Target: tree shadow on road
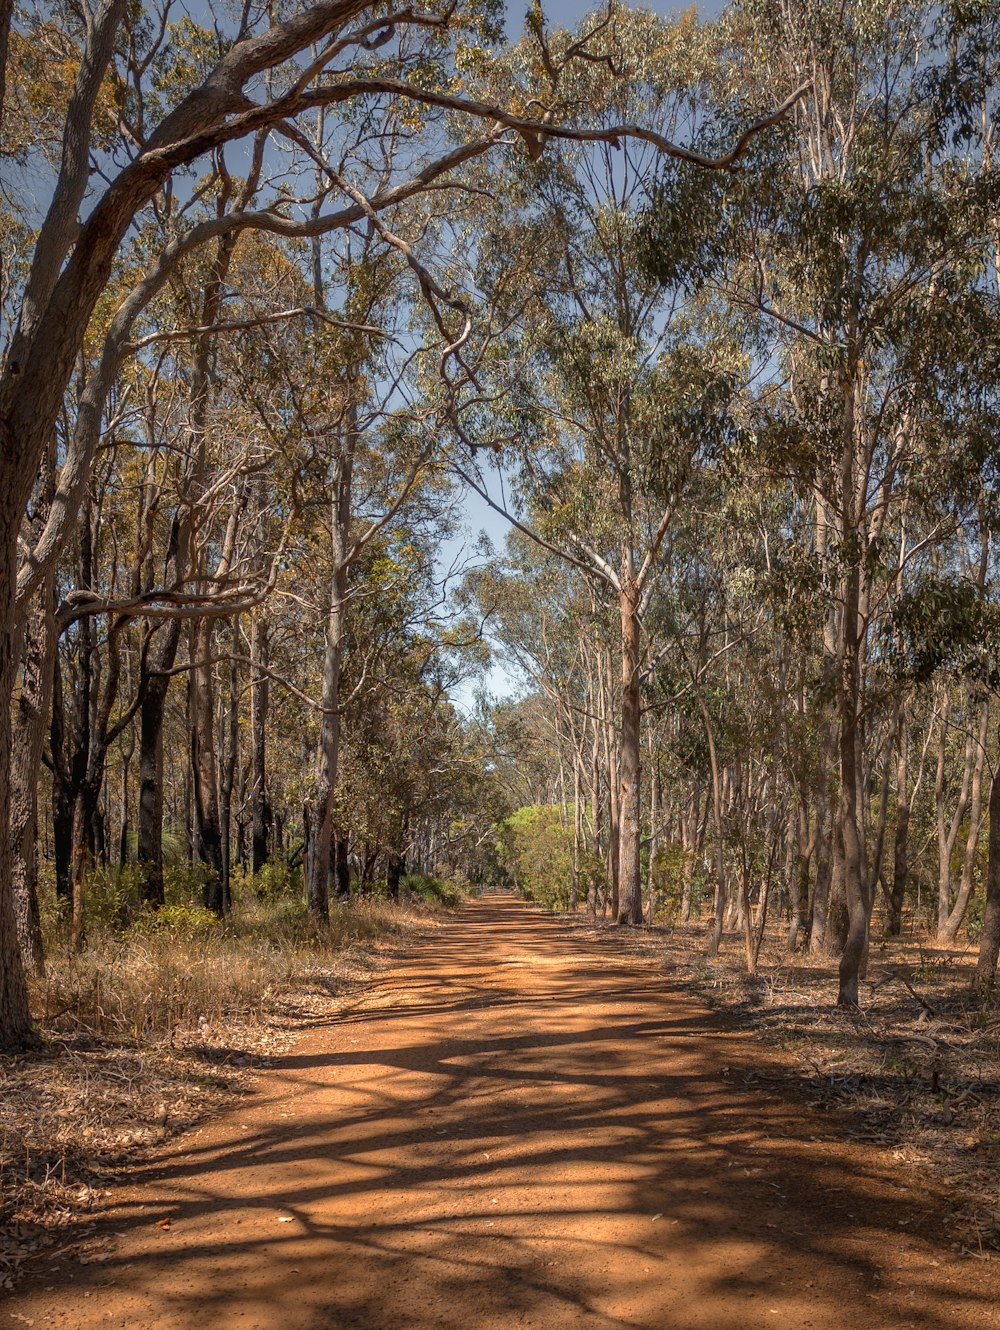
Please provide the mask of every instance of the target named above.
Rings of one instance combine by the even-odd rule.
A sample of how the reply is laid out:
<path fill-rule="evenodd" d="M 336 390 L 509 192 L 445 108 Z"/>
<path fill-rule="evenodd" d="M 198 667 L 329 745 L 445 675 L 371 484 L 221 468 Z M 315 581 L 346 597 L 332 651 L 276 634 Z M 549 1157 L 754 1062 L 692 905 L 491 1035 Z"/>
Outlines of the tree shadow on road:
<path fill-rule="evenodd" d="M 125 1263 L 105 1262 L 101 1278 L 140 1293 L 164 1324 L 232 1324 L 460 1330 L 498 1326 L 740 1330 L 759 1325 L 788 1327 L 919 1326 L 940 1330 L 988 1324 L 996 1286 L 940 1251 L 945 1198 L 913 1188 L 914 1178 L 889 1158 L 845 1138 L 837 1119 L 812 1112 L 779 1084 L 754 1085 L 770 1056 L 667 985 L 656 971 L 579 944 L 557 920 L 502 899 L 467 908 L 390 976 L 377 1003 L 274 1063 L 250 1112 L 240 1108 L 167 1161 L 138 1170 L 133 1197 L 115 1202 L 106 1224 L 119 1232 L 131 1213 L 142 1242 Z"/>

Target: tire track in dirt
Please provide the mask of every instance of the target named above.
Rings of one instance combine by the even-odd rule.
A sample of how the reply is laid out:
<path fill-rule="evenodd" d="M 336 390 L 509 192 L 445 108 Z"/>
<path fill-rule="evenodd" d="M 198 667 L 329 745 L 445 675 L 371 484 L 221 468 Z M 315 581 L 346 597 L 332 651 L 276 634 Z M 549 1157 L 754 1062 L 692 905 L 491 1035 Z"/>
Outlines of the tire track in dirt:
<path fill-rule="evenodd" d="M 315 1030 L 260 1077 L 251 1099 L 176 1142 L 111 1197 L 94 1233 L 108 1248 L 105 1261 L 85 1267 L 64 1259 L 0 1305 L 0 1326 L 212 1330 L 619 1330 L 800 1330 L 972 1330 L 997 1324 L 995 1267 L 960 1259 L 941 1247 L 942 1200 L 880 1152 L 836 1136 L 837 1124 L 790 1098 L 741 1085 L 739 1073 L 769 1058 L 751 1039 L 727 1032 L 694 1000 L 672 990 L 656 969 L 581 942 L 555 918 L 507 897 L 469 905 L 424 938 L 338 1023 Z"/>

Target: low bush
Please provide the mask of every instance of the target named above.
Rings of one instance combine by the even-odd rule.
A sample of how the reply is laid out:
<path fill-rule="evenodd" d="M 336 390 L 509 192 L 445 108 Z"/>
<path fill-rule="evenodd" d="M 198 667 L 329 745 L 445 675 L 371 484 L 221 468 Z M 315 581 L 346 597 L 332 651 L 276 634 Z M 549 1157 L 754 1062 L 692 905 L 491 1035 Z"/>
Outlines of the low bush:
<path fill-rule="evenodd" d="M 251 893 L 260 899 L 273 900 L 292 897 L 304 899 L 305 890 L 301 868 L 292 868 L 283 860 L 276 860 L 266 864 L 255 874 L 237 870 L 232 875 L 232 891 L 234 898 L 244 897 Z"/>
<path fill-rule="evenodd" d="M 456 882 L 420 873 L 411 873 L 403 876 L 400 883 L 400 891 L 428 902 L 452 908 L 458 905 L 464 893 L 462 887 Z"/>

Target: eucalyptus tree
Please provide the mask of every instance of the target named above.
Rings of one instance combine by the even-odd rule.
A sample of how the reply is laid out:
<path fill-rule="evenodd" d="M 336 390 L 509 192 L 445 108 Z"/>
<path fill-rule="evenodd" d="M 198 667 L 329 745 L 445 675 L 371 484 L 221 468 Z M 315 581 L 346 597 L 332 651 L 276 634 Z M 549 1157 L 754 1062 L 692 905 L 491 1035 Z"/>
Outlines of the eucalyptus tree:
<path fill-rule="evenodd" d="M 495 346 L 493 372 L 504 386 L 515 385 L 505 424 L 491 418 L 474 441 L 511 439 L 503 464 L 518 475 L 521 514 L 546 546 L 606 589 L 617 605 L 620 690 L 615 712 L 619 749 L 618 922 L 641 923 L 642 671 L 646 651 L 642 623 L 656 579 L 661 550 L 684 502 L 691 476 L 727 435 L 740 353 L 727 323 L 676 286 L 668 290 L 642 263 L 638 227 L 658 155 L 645 144 L 600 144 L 597 148 L 555 147 L 533 167 L 514 162 L 494 217 L 482 241 L 481 282 L 488 288 L 498 324 L 507 328 L 508 356 Z M 591 42 L 604 58 L 576 69 L 552 60 L 533 62 L 530 42 L 524 44 L 526 95 L 544 99 L 559 91 L 580 105 L 589 123 L 601 129 L 621 119 L 637 118 L 667 137 L 695 123 L 698 98 L 713 68 L 715 29 L 682 19 L 672 23 L 647 13 L 612 9 Z M 565 33 L 559 49 L 572 52 L 574 38 Z"/>
<path fill-rule="evenodd" d="M 617 762 L 617 737 L 613 721 L 613 699 L 607 695 L 612 682 L 602 667 L 613 636 L 613 610 L 599 594 L 604 588 L 580 577 L 579 570 L 518 531 L 508 534 L 504 560 L 495 559 L 468 576 L 464 590 L 483 619 L 492 647 L 518 668 L 528 684 L 546 701 L 536 723 L 543 733 L 534 736 L 555 759 L 553 765 L 558 780 L 553 799 L 564 822 L 573 817 L 573 880 L 568 899 L 571 909 L 586 895 L 594 906 L 599 895 L 607 906 L 606 884 L 616 881 L 617 867 L 612 850 L 618 843 L 618 807 L 609 777 Z M 595 871 L 604 851 L 602 829 L 607 825 L 609 858 L 606 874 Z"/>

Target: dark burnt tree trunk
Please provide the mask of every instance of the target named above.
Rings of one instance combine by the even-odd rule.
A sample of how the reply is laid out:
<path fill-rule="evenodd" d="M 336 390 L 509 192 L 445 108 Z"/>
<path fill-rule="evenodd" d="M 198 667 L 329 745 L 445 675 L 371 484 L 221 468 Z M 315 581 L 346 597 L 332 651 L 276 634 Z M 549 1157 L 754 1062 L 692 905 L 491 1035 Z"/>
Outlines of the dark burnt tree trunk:
<path fill-rule="evenodd" d="M 222 809 L 222 790 L 215 738 L 215 696 L 213 655 L 216 619 L 208 612 L 194 619 L 191 634 L 188 704 L 191 741 L 191 770 L 194 800 L 194 855 L 207 868 L 204 898 L 206 907 L 223 917 L 231 906 L 227 836 Z M 230 511 L 214 572 L 200 571 L 199 582 L 202 594 L 208 599 L 223 586 L 232 566 L 239 525 L 248 495 L 245 487 Z M 204 564 L 203 550 L 195 561 L 196 566 Z"/>
<path fill-rule="evenodd" d="M 56 898 L 60 909 L 68 914 L 72 907 L 71 862 L 73 808 L 69 795 L 70 781 L 66 766 L 66 720 L 59 654 L 55 650 L 53 658 L 50 733 L 50 746 L 52 781 L 52 827 Z"/>
<path fill-rule="evenodd" d="M 336 888 L 338 896 L 342 899 L 347 899 L 350 893 L 349 842 L 347 836 L 338 834 L 335 840 L 334 851 Z"/>
<path fill-rule="evenodd" d="M 388 855 L 387 859 L 386 880 L 387 890 L 390 898 L 397 901 L 399 897 L 401 879 L 405 871 L 405 856 L 397 850 L 392 850 Z"/>
<path fill-rule="evenodd" d="M 195 620 L 191 634 L 191 668 L 189 672 L 189 708 L 192 784 L 194 799 L 194 857 L 205 867 L 204 905 L 219 916 L 226 914 L 229 902 L 222 843 L 222 826 L 219 799 L 219 783 L 214 728 L 214 686 L 211 650 L 213 637 L 211 619 L 204 617 Z"/>
<path fill-rule="evenodd" d="M 164 821 L 163 776 L 163 733 L 169 687 L 180 638 L 181 620 L 175 619 L 169 621 L 156 631 L 142 667 L 144 676 L 140 683 L 141 695 L 139 726 L 139 793 L 137 839 L 137 859 L 141 867 L 140 890 L 143 901 L 156 909 L 164 903 L 163 825 Z"/>

